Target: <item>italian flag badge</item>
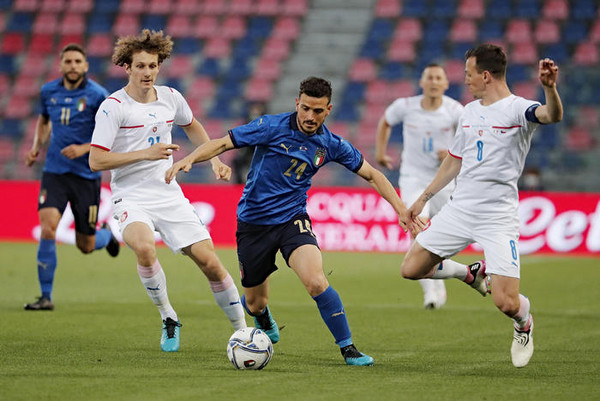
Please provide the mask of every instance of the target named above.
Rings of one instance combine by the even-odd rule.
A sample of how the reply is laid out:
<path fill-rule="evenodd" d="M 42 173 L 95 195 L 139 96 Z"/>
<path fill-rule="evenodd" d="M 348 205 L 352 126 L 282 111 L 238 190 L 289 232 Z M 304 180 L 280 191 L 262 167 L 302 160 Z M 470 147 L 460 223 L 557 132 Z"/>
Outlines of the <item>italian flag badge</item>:
<path fill-rule="evenodd" d="M 322 148 L 317 148 L 313 161 L 313 164 L 318 167 L 319 166 L 323 164 L 326 154 L 326 150 Z"/>
<path fill-rule="evenodd" d="M 77 110 L 80 112 L 84 111 L 86 106 L 86 99 L 84 98 L 79 98 L 77 102 Z"/>

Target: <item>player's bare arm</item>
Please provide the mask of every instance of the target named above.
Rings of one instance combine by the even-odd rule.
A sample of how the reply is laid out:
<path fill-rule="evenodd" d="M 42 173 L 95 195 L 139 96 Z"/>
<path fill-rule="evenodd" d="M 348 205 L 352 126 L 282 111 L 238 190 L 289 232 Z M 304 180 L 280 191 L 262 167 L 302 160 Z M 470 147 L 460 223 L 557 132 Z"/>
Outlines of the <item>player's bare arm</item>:
<path fill-rule="evenodd" d="M 375 155 L 377 163 L 384 167 L 388 169 L 393 169 L 393 159 L 386 154 L 387 149 L 387 145 L 391 134 L 391 126 L 387 122 L 383 115 L 378 122 L 376 137 L 376 146 Z"/>
<path fill-rule="evenodd" d="M 179 145 L 173 144 L 167 144 L 159 142 L 148 148 L 136 151 L 124 153 L 113 153 L 95 146 L 91 147 L 89 160 L 91 171 L 97 171 L 110 170 L 144 160 L 156 160 L 167 159 L 171 156 L 173 151 L 179 150 Z"/>
<path fill-rule="evenodd" d="M 450 155 L 444 159 L 435 177 L 419 198 L 408 210 L 411 219 L 416 219 L 421 213 L 426 203 L 438 192 L 457 176 L 462 165 L 462 159 L 457 158 Z"/>
<path fill-rule="evenodd" d="M 32 166 L 37 160 L 39 153 L 41 149 L 47 142 L 50 137 L 51 133 L 51 128 L 52 126 L 48 116 L 39 115 L 36 126 L 34 139 L 32 147 L 25 157 L 25 162 L 27 166 Z"/>
<path fill-rule="evenodd" d="M 222 138 L 211 140 L 198 147 L 191 153 L 187 156 L 179 161 L 174 163 L 172 167 L 168 169 L 165 175 L 165 179 L 166 183 L 170 183 L 177 173 L 182 170 L 186 173 L 190 171 L 194 163 L 203 162 L 221 154 L 226 151 L 234 148 L 233 142 L 228 134 Z"/>
<path fill-rule="evenodd" d="M 90 149 L 90 143 L 83 144 L 73 144 L 66 147 L 61 150 L 61 154 L 69 159 L 75 159 L 89 153 Z"/>
<path fill-rule="evenodd" d="M 546 104 L 539 107 L 535 110 L 535 114 L 539 121 L 544 124 L 555 123 L 561 121 L 563 117 L 563 108 L 561 100 L 556 87 L 558 76 L 558 66 L 556 66 L 553 60 L 546 58 L 539 61 L 538 76 L 540 82 L 544 90 L 546 100 Z"/>
<path fill-rule="evenodd" d="M 210 137 L 200 122 L 194 118 L 190 125 L 183 128 L 186 134 L 190 140 L 196 147 L 210 141 Z M 229 181 L 231 177 L 231 168 L 225 164 L 217 157 L 214 157 L 210 159 L 212 169 L 217 180 L 222 180 Z"/>

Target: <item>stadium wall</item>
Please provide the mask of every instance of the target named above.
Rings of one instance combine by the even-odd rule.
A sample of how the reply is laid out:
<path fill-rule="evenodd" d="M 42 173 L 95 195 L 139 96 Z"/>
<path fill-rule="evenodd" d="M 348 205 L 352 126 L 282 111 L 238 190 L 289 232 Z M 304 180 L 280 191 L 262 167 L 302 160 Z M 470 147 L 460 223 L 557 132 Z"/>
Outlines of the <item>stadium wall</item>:
<path fill-rule="evenodd" d="M 366 188 L 332 187 L 313 188 L 309 193 L 308 211 L 312 218 L 313 230 L 318 237 L 321 248 L 328 251 L 362 251 L 405 252 L 410 244 L 410 237 L 400 229 L 393 209 L 374 190 Z M 584 193 L 522 192 L 519 211 L 521 222 L 521 236 L 519 245 L 521 254 L 542 253 L 600 255 L 600 194 Z M 217 247 L 235 247 L 236 207 L 243 188 L 238 186 L 183 184 L 183 190 L 209 229 Z M 39 186 L 39 181 L 0 181 L 0 207 L 4 212 L 3 223 L 0 227 L 0 241 L 38 241 L 40 230 L 36 209 Z M 108 221 L 114 232 L 118 234 L 118 222 L 112 219 L 111 192 L 107 186 L 103 186 L 99 214 L 99 222 Z M 57 240 L 66 243 L 74 243 L 74 225 L 71 210 L 67 208 L 57 230 Z M 475 244 L 468 249 L 475 252 L 479 250 Z"/>

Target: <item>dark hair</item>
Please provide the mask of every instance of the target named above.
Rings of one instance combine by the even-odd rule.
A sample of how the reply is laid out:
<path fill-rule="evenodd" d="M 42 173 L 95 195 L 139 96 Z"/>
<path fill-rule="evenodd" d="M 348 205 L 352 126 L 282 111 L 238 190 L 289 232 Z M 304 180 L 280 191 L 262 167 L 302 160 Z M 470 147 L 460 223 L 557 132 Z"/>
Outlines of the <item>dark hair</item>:
<path fill-rule="evenodd" d="M 70 43 L 63 47 L 63 48 L 60 53 L 60 59 L 62 60 L 63 57 L 66 52 L 71 51 L 76 51 L 81 53 L 84 57 L 85 58 L 86 57 L 86 53 L 84 49 L 81 45 L 74 43 Z"/>
<path fill-rule="evenodd" d="M 169 58 L 173 47 L 173 43 L 170 36 L 164 36 L 163 31 L 151 31 L 145 28 L 139 35 L 122 37 L 118 39 L 114 51 L 112 58 L 112 62 L 116 65 L 121 66 L 125 64 L 131 65 L 134 54 L 139 52 L 144 51 L 150 54 L 158 54 L 158 63 L 160 64 L 167 58 Z"/>
<path fill-rule="evenodd" d="M 444 67 L 440 64 L 436 62 L 432 62 L 428 64 L 422 69 L 424 70 L 428 68 L 432 68 L 437 67 L 442 68 Z"/>
<path fill-rule="evenodd" d="M 504 78 L 506 74 L 507 59 L 505 54 L 501 47 L 490 44 L 481 44 L 475 48 L 469 49 L 465 55 L 465 60 L 466 60 L 474 56 L 476 64 L 476 68 L 478 72 L 488 71 L 494 78 Z"/>
<path fill-rule="evenodd" d="M 303 94 L 312 97 L 318 98 L 327 97 L 329 103 L 331 100 L 332 94 L 332 90 L 331 83 L 324 79 L 316 77 L 309 77 L 302 81 L 300 85 L 299 92 L 299 97 Z"/>

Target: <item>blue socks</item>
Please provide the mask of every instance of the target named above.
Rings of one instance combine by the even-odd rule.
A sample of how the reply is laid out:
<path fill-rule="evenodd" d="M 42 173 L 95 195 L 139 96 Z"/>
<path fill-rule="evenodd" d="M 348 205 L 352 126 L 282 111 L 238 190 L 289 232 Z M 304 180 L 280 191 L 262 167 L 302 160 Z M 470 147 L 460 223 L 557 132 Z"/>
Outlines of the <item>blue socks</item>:
<path fill-rule="evenodd" d="M 333 335 L 337 344 L 341 347 L 344 347 L 352 344 L 351 334 L 349 326 L 341 300 L 337 292 L 330 286 L 322 293 L 313 298 L 316 302 L 323 320 Z"/>
<path fill-rule="evenodd" d="M 96 231 L 95 240 L 95 250 L 101 249 L 106 247 L 110 241 L 112 236 L 111 232 L 107 229 L 101 229 Z"/>
<path fill-rule="evenodd" d="M 55 240 L 40 239 L 38 250 L 37 259 L 38 277 L 41 289 L 42 296 L 51 299 L 51 296 L 54 276 L 57 265 L 56 249 Z"/>

